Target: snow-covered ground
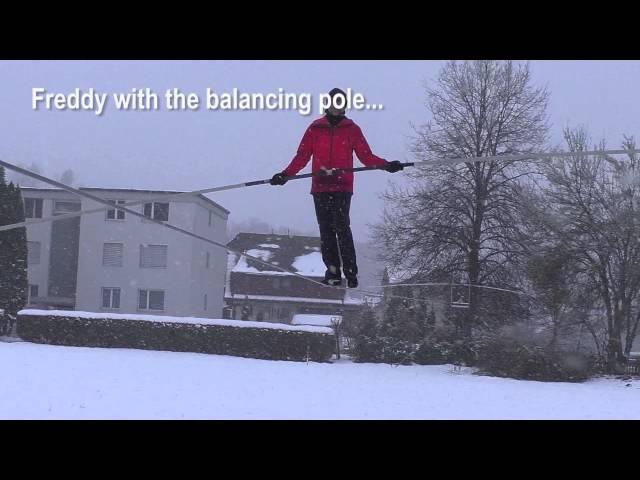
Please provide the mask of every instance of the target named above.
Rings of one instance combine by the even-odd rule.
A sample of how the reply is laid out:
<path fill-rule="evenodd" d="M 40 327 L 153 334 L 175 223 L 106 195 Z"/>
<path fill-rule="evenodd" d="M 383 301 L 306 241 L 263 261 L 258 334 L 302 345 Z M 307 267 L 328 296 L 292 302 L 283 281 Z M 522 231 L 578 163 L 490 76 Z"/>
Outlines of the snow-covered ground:
<path fill-rule="evenodd" d="M 355 364 L 347 361 L 325 364 L 268 361 L 199 354 L 48 346 L 23 343 L 0 343 L 0 364 L 4 366 L 0 388 L 0 418 L 7 419 L 640 419 L 640 381 L 628 382 L 612 379 L 598 379 L 582 384 L 529 382 L 472 375 L 468 371 L 454 372 L 451 366 L 392 366 L 380 364 Z"/>

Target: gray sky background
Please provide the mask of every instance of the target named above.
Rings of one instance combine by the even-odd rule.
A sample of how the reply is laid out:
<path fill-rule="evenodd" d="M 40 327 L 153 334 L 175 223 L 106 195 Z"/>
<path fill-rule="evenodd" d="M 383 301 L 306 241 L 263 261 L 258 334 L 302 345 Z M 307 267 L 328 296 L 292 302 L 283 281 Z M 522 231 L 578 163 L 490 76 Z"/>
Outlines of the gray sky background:
<path fill-rule="evenodd" d="M 116 111 L 112 104 L 100 118 L 92 112 L 31 110 L 31 87 L 43 87 L 50 91 L 66 93 L 77 87 L 85 90 L 92 87 L 103 93 L 126 92 L 133 88 L 151 88 L 159 94 L 172 87 L 202 95 L 208 87 L 222 93 L 236 87 L 242 92 L 276 92 L 280 86 L 288 92 L 319 94 L 337 86 L 364 93 L 369 103 L 384 103 L 383 111 L 353 111 L 348 113 L 362 128 L 374 152 L 387 159 L 409 160 L 410 123 L 423 124 L 430 118 L 424 104 L 423 82 L 435 79 L 442 61 L 1 61 L 0 66 L 0 158 L 13 163 L 30 164 L 35 161 L 51 176 L 72 167 L 81 186 L 191 190 L 270 177 L 289 163 L 308 124 L 317 117 L 317 110 L 305 117 L 294 111 L 275 112 L 183 111 Z M 618 147 L 623 133 L 640 135 L 639 101 L 640 61 L 532 61 L 534 82 L 548 86 L 551 93 L 550 113 L 553 143 L 560 143 L 562 126 L 587 124 L 594 139 L 605 137 L 611 147 Z M 316 231 L 316 226 L 308 180 L 292 182 L 283 187 L 259 186 L 211 196 L 232 212 L 230 220 L 237 222 L 253 217 L 280 226 L 290 225 L 299 230 Z M 367 172 L 357 175 L 351 218 L 357 240 L 367 240 L 367 224 L 377 221 L 384 204 L 377 198 L 392 178 L 398 179 L 403 173 Z"/>

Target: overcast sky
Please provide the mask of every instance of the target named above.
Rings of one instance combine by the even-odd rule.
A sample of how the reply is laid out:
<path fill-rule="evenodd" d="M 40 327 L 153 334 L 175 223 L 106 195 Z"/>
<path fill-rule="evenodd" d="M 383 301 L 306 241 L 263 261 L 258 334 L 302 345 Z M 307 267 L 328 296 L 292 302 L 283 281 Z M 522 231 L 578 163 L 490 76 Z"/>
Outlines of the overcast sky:
<path fill-rule="evenodd" d="M 351 111 L 348 115 L 360 124 L 374 152 L 385 159 L 409 160 L 408 139 L 412 132 L 410 123 L 421 124 L 430 118 L 424 104 L 423 82 L 433 80 L 443 62 L 433 61 L 0 61 L 0 158 L 11 163 L 40 164 L 46 174 L 58 174 L 72 167 L 81 186 L 191 190 L 270 177 L 289 163 L 308 124 L 318 116 L 316 110 L 308 117 L 293 111 L 230 112 L 226 111 L 117 111 L 111 103 L 100 117 L 91 112 L 32 110 L 31 105 L 32 87 L 42 87 L 51 92 L 69 93 L 77 87 L 85 91 L 92 87 L 102 93 L 127 92 L 134 88 L 151 88 L 159 94 L 172 87 L 204 96 L 206 88 L 222 93 L 237 87 L 241 92 L 256 93 L 285 92 L 320 94 L 336 86 L 364 93 L 368 102 L 384 104 L 382 111 Z M 534 82 L 548 86 L 551 93 L 550 113 L 553 141 L 559 144 L 562 126 L 586 124 L 595 138 L 606 137 L 611 147 L 618 147 L 623 133 L 640 135 L 639 99 L 640 61 L 532 61 Z M 278 187 L 258 186 L 211 196 L 232 212 L 230 219 L 237 222 L 255 217 L 273 224 L 314 231 L 316 226 L 308 179 Z M 357 175 L 351 221 L 358 241 L 368 237 L 367 223 L 376 222 L 384 205 L 378 198 L 389 180 L 403 175 L 375 171 Z"/>

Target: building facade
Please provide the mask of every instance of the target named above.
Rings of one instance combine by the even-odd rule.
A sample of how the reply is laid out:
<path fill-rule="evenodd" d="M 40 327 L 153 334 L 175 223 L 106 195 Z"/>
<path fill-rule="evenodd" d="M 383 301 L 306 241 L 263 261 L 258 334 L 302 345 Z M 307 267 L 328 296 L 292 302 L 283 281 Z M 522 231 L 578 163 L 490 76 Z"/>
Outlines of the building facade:
<path fill-rule="evenodd" d="M 94 312 L 141 313 L 164 315 L 218 318 L 222 316 L 225 275 L 227 257 L 223 249 L 180 233 L 120 210 L 112 209 L 54 222 L 38 223 L 36 219 L 75 211 L 102 208 L 103 204 L 56 189 L 23 188 L 26 217 L 35 223 L 27 227 L 29 254 L 29 305 L 36 308 L 59 308 Z M 97 196 L 116 203 L 140 202 L 131 208 L 150 218 L 163 221 L 224 244 L 229 211 L 202 195 L 162 199 L 180 192 L 82 188 Z"/>

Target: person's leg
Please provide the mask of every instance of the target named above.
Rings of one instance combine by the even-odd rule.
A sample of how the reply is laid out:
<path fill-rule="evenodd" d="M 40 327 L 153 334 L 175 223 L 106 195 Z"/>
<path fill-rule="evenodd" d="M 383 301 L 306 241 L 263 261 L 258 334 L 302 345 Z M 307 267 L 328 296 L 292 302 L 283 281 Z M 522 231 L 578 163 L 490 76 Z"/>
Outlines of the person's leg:
<path fill-rule="evenodd" d="M 346 278 L 355 283 L 358 272 L 356 253 L 352 233 L 350 226 L 350 206 L 352 195 L 350 192 L 340 192 L 336 197 L 333 207 L 334 217 L 334 227 L 337 235 L 342 263 L 343 271 Z"/>
<path fill-rule="evenodd" d="M 340 261 L 340 257 L 333 218 L 334 199 L 332 193 L 313 193 L 315 209 L 320 232 L 322 258 L 327 270 L 325 274 L 325 279 L 341 279 Z"/>

